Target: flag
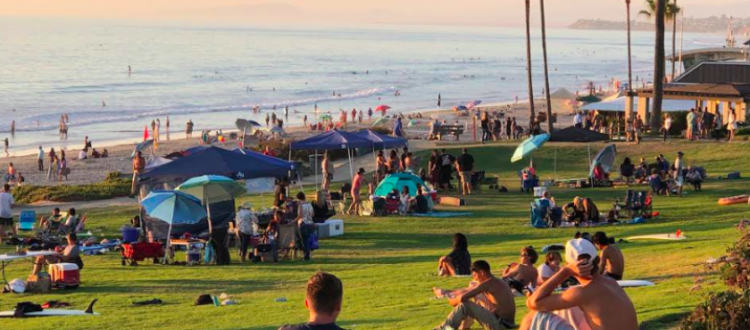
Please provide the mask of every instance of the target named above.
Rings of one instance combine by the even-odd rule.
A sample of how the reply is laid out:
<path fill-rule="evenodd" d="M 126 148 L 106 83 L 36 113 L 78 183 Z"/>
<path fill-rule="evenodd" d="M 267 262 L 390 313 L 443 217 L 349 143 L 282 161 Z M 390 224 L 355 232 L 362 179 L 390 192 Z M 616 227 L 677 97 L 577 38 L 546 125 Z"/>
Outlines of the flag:
<path fill-rule="evenodd" d="M 440 107 L 441 107 L 441 94 L 439 93 L 438 97 L 437 106 Z"/>

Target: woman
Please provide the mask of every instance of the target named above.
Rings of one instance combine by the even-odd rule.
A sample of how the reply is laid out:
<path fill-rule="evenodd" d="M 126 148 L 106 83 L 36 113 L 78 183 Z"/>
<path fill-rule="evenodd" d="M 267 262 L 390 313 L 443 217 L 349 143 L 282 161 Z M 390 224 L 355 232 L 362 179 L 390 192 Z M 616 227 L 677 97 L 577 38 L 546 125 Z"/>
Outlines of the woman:
<path fill-rule="evenodd" d="M 58 180 L 62 182 L 63 176 L 67 182 L 68 179 L 67 175 L 69 174 L 69 170 L 67 166 L 67 162 L 65 156 L 63 155 L 58 164 L 58 170 L 59 168 L 58 175 Z"/>
<path fill-rule="evenodd" d="M 541 285 L 550 278 L 556 273 L 560 270 L 560 264 L 562 260 L 560 253 L 555 251 L 552 251 L 547 253 L 545 258 L 545 262 L 537 268 L 539 276 L 537 286 Z"/>
<path fill-rule="evenodd" d="M 670 129 L 671 129 L 672 123 L 672 119 L 670 115 L 665 113 L 664 118 L 665 116 L 664 121 L 662 129 L 663 139 L 663 143 L 667 143 Z"/>
<path fill-rule="evenodd" d="M 428 171 L 430 178 L 430 183 L 435 187 L 439 187 L 439 177 L 440 173 L 439 172 L 441 164 L 441 160 L 437 150 L 433 150 L 430 158 L 428 164 Z"/>
<path fill-rule="evenodd" d="M 236 231 L 236 235 L 240 242 L 240 256 L 241 262 L 245 262 L 249 248 L 252 244 L 252 238 L 258 235 L 258 219 L 251 211 L 251 204 L 248 202 L 244 202 L 239 208 L 235 219 L 237 228 Z M 250 257 L 252 260 L 253 256 L 251 253 Z"/>
<path fill-rule="evenodd" d="M 451 253 L 439 259 L 438 268 L 438 272 L 439 276 L 470 275 L 471 257 L 468 248 L 467 237 L 461 233 L 456 233 L 453 237 L 453 249 Z"/>
<path fill-rule="evenodd" d="M 392 174 L 397 173 L 401 171 L 401 162 L 399 158 L 396 150 L 394 149 L 395 150 L 391 150 L 390 157 L 388 165 L 389 174 Z"/>
<path fill-rule="evenodd" d="M 16 180 L 16 171 L 14 167 L 13 163 L 9 163 L 7 172 L 5 176 L 5 181 L 6 183 L 11 182 Z"/>
<path fill-rule="evenodd" d="M 322 170 L 323 174 L 323 190 L 328 191 L 330 187 L 330 183 L 333 178 L 334 172 L 334 168 L 330 159 L 328 152 L 326 151 L 323 158 L 321 165 Z"/>
<path fill-rule="evenodd" d="M 636 117 L 633 124 L 634 132 L 634 142 L 637 144 L 641 143 L 640 142 L 640 135 L 643 128 L 643 122 L 640 116 L 641 115 L 636 115 Z"/>
<path fill-rule="evenodd" d="M 735 113 L 734 109 L 729 109 L 729 111 L 727 121 L 727 129 L 729 133 L 727 140 L 728 141 L 733 141 L 735 134 L 736 129 L 737 131 L 737 125 Z"/>
<path fill-rule="evenodd" d="M 403 215 L 407 214 L 410 209 L 411 205 L 411 201 L 410 194 L 408 186 L 404 186 L 401 193 L 399 197 L 399 214 Z"/>
<path fill-rule="evenodd" d="M 297 213 L 298 215 L 296 221 L 302 240 L 302 244 L 304 252 L 304 259 L 309 261 L 311 252 L 308 240 L 311 233 L 317 228 L 313 221 L 314 213 L 312 205 L 306 201 L 306 197 L 304 192 L 299 192 L 296 196 L 299 202 Z"/>
<path fill-rule="evenodd" d="M 621 176 L 625 179 L 626 183 L 630 183 L 633 178 L 635 174 L 635 167 L 632 163 L 630 158 L 626 157 L 623 162 L 620 166 L 620 172 Z"/>
<path fill-rule="evenodd" d="M 384 155 L 383 150 L 379 150 L 376 159 L 376 169 L 377 183 L 378 183 L 384 179 L 388 171 L 388 163 Z"/>
<path fill-rule="evenodd" d="M 489 119 L 486 111 L 483 111 L 480 117 L 482 133 L 482 137 L 481 141 L 483 145 L 484 144 L 490 139 Z"/>
<path fill-rule="evenodd" d="M 353 178 L 351 191 L 352 199 L 352 203 L 348 210 L 347 210 L 346 214 L 353 215 L 359 215 L 361 210 L 361 206 L 362 202 L 360 194 L 360 189 L 364 180 L 364 176 L 365 172 L 364 168 L 360 168 L 354 178 Z"/>

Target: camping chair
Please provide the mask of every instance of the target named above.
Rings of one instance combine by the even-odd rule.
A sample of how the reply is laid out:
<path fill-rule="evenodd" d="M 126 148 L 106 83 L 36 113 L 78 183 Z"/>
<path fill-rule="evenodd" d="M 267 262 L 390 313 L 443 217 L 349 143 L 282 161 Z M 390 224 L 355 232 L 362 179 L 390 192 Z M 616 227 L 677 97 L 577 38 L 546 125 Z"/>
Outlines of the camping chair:
<path fill-rule="evenodd" d="M 34 225 L 36 220 L 36 215 L 35 211 L 31 210 L 22 210 L 20 214 L 19 221 L 17 229 L 20 231 L 31 231 L 34 229 Z"/>
<path fill-rule="evenodd" d="M 558 227 L 562 220 L 562 213 L 560 208 L 551 208 L 549 200 L 538 199 L 530 203 L 531 207 L 531 223 L 533 227 L 538 228 Z"/>
<path fill-rule="evenodd" d="M 626 194 L 625 203 L 624 205 L 617 204 L 621 209 L 628 212 L 628 216 L 632 219 L 639 217 L 648 217 L 652 212 L 652 199 L 649 192 L 645 191 L 638 191 L 628 190 Z"/>
<path fill-rule="evenodd" d="M 280 253 L 283 252 L 285 258 L 288 258 L 289 252 L 292 252 L 292 258 L 296 260 L 297 248 L 297 237 L 299 233 L 297 226 L 294 222 L 290 224 L 280 224 L 279 226 L 277 248 Z"/>

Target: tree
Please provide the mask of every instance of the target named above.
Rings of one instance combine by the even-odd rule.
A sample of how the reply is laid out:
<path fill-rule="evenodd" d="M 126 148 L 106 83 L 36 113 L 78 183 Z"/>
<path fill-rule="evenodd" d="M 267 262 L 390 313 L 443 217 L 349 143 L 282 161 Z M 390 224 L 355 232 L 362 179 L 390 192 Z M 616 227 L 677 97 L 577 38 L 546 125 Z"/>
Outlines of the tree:
<path fill-rule="evenodd" d="M 527 78 L 528 82 L 529 104 L 530 114 L 529 131 L 533 128 L 535 117 L 534 97 L 533 90 L 533 82 L 531 62 L 531 43 L 530 20 L 530 0 L 525 0 L 526 28 L 526 45 L 527 55 L 526 53 L 527 61 Z"/>
<path fill-rule="evenodd" d="M 677 18 L 682 8 L 677 5 L 677 0 L 666 0 L 665 9 L 663 16 L 666 20 L 671 22 L 673 26 L 672 29 L 672 58 L 671 79 L 674 80 L 676 70 L 675 68 L 677 55 L 676 50 L 676 44 Z M 642 15 L 649 18 L 654 18 L 656 11 L 656 0 L 646 0 L 646 9 L 639 12 Z"/>
<path fill-rule="evenodd" d="M 626 7 L 627 25 L 627 41 L 628 63 L 628 97 L 630 101 L 628 110 L 626 108 L 626 120 L 631 120 L 633 117 L 633 109 L 632 94 L 633 90 L 632 71 L 632 58 L 631 29 L 631 7 L 630 9 L 631 0 L 625 0 Z"/>
<path fill-rule="evenodd" d="M 553 125 L 552 108 L 550 92 L 548 69 L 547 51 L 546 34 L 545 12 L 544 7 L 544 0 L 540 0 L 541 22 L 542 39 L 543 55 L 544 66 L 545 88 L 546 105 L 547 114 L 548 132 L 551 134 L 553 130 Z"/>
<path fill-rule="evenodd" d="M 651 113 L 650 124 L 652 131 L 661 127 L 661 116 L 664 84 L 665 68 L 665 53 L 664 44 L 665 34 L 666 2 L 669 0 L 656 0 L 655 17 L 656 26 L 655 27 L 655 46 L 653 94 L 653 108 Z"/>

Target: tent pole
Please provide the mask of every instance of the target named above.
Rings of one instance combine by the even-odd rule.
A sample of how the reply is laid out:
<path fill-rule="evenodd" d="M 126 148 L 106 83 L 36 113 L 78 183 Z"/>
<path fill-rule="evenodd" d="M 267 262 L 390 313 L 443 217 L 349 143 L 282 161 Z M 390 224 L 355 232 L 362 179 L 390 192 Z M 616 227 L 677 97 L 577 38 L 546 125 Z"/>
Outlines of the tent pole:
<path fill-rule="evenodd" d="M 553 181 L 556 181 L 557 177 L 557 146 L 555 146 L 554 161 L 554 176 Z"/>
<path fill-rule="evenodd" d="M 352 159 L 350 150 L 351 149 L 347 148 L 347 151 L 349 159 L 349 163 L 351 178 L 352 181 L 354 177 L 353 170 Z"/>
<path fill-rule="evenodd" d="M 594 188 L 593 176 L 591 174 L 592 170 L 591 172 L 592 161 L 591 156 L 590 144 L 587 144 L 588 151 L 589 167 L 590 175 L 589 173 L 589 178 L 591 183 L 591 187 Z"/>
<path fill-rule="evenodd" d="M 203 194 L 204 202 L 206 207 L 208 224 L 209 232 L 209 234 L 212 234 L 212 222 L 210 210 L 209 203 L 205 196 L 206 196 L 206 188 L 207 187 L 203 186 Z"/>
<path fill-rule="evenodd" d="M 166 248 L 167 248 L 166 254 L 163 261 L 163 264 L 167 264 L 167 256 L 169 255 L 169 251 L 171 247 L 171 237 L 172 223 L 170 222 L 168 231 Z"/>
<path fill-rule="evenodd" d="M 318 169 L 317 150 L 315 150 L 314 158 L 315 162 L 314 164 L 315 172 L 315 184 L 316 188 L 319 188 L 318 182 Z"/>

